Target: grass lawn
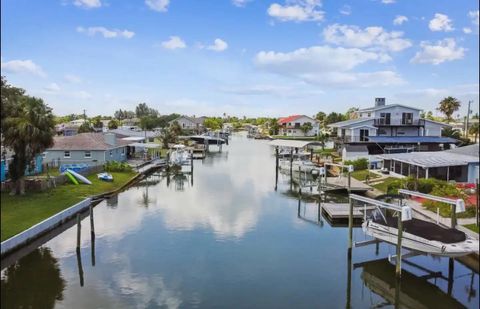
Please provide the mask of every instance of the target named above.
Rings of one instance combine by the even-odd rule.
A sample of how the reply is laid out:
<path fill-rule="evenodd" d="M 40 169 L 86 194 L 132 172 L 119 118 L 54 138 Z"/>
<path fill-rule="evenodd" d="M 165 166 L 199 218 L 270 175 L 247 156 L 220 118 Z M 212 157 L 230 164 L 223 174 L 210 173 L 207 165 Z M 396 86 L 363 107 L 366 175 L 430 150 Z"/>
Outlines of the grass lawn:
<path fill-rule="evenodd" d="M 470 225 L 465 225 L 465 227 L 477 233 L 479 233 L 479 227 L 475 224 L 468 224 Z"/>
<path fill-rule="evenodd" d="M 438 207 L 440 216 L 448 218 L 452 217 L 451 216 L 451 211 L 452 207 L 451 205 L 439 202 L 429 201 L 425 201 L 422 205 L 424 208 L 433 212 L 436 213 Z M 457 213 L 456 217 L 459 218 L 470 218 L 475 217 L 475 207 L 469 206 L 467 206 L 465 212 L 459 213 Z"/>
<path fill-rule="evenodd" d="M 366 176 L 368 175 L 370 176 L 370 180 L 372 180 L 376 178 L 380 178 L 380 176 L 367 170 L 359 170 L 351 173 L 351 176 L 356 179 L 362 181 L 364 181 Z"/>
<path fill-rule="evenodd" d="M 387 191 L 388 186 L 394 181 L 398 179 L 397 178 L 391 177 L 387 177 L 385 180 L 379 183 L 373 185 L 373 187 L 381 191 L 386 193 Z"/>
<path fill-rule="evenodd" d="M 92 181 L 92 185 L 84 185 L 86 184 L 75 185 L 68 183 L 57 187 L 48 191 L 27 193 L 23 196 L 12 196 L 7 193 L 1 193 L 1 241 L 9 238 L 19 233 L 53 215 L 71 206 L 89 196 L 106 192 L 111 191 L 120 187 L 129 181 L 135 174 L 135 172 L 125 172 L 121 173 L 111 172 L 114 178 L 114 182 L 106 182 L 99 180 L 95 174 L 86 177 Z"/>

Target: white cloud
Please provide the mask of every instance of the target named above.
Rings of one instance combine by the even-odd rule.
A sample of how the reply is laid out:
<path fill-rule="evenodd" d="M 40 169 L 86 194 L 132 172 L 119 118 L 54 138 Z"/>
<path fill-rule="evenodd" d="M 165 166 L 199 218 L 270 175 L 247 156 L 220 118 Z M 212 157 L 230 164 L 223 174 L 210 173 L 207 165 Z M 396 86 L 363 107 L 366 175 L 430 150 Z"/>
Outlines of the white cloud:
<path fill-rule="evenodd" d="M 472 33 L 472 29 L 468 27 L 464 27 L 463 30 L 464 33 L 468 34 Z"/>
<path fill-rule="evenodd" d="M 408 19 L 406 16 L 401 15 L 397 15 L 393 21 L 393 24 L 396 25 L 401 25 L 405 22 L 409 20 Z"/>
<path fill-rule="evenodd" d="M 290 0 L 283 5 L 276 3 L 271 4 L 267 11 L 268 15 L 279 20 L 283 22 L 288 21 L 302 22 L 307 21 L 319 21 L 323 20 L 324 16 L 324 12 L 318 9 L 321 7 L 321 0 Z"/>
<path fill-rule="evenodd" d="M 170 0 L 145 0 L 145 4 L 151 9 L 155 11 L 161 12 L 165 12 L 167 11 Z"/>
<path fill-rule="evenodd" d="M 97 8 L 102 6 L 102 4 L 100 0 L 76 0 L 72 3 L 76 6 L 86 8 Z"/>
<path fill-rule="evenodd" d="M 422 50 L 416 53 L 416 54 L 411 60 L 412 63 L 430 63 L 436 65 L 440 64 L 447 61 L 451 61 L 455 60 L 462 59 L 466 50 L 466 49 L 462 47 L 458 47 L 456 44 L 455 39 L 451 38 L 447 38 L 432 44 L 425 41 L 420 44 Z"/>
<path fill-rule="evenodd" d="M 302 48 L 291 52 L 285 53 L 270 51 L 262 51 L 257 54 L 255 58 L 255 64 L 259 68 L 269 72 L 285 76 L 297 78 L 309 83 L 316 84 L 339 86 L 349 86 L 366 87 L 376 85 L 384 86 L 403 83 L 403 80 L 394 72 L 390 71 L 368 72 L 352 72 L 353 69 L 360 65 L 371 61 L 380 62 L 384 61 L 384 55 L 355 48 L 348 48 L 324 46 L 314 46 L 309 48 Z"/>
<path fill-rule="evenodd" d="M 64 77 L 65 80 L 70 83 L 80 83 L 82 82 L 81 78 L 73 74 L 65 74 Z"/>
<path fill-rule="evenodd" d="M 214 40 L 214 44 L 209 46 L 207 46 L 207 49 L 219 52 L 226 50 L 228 48 L 228 44 L 224 41 L 221 39 L 218 38 Z"/>
<path fill-rule="evenodd" d="M 479 23 L 479 10 L 475 11 L 469 11 L 468 15 L 471 19 L 473 24 L 477 25 L 478 27 Z"/>
<path fill-rule="evenodd" d="M 243 7 L 249 2 L 253 0 L 251 0 L 232 0 L 232 4 L 238 7 Z"/>
<path fill-rule="evenodd" d="M 392 4 L 396 2 L 396 0 L 382 0 L 380 1 L 384 4 Z"/>
<path fill-rule="evenodd" d="M 453 26 L 452 21 L 447 15 L 436 13 L 434 17 L 429 23 L 429 27 L 431 31 L 443 31 L 447 32 L 452 31 L 454 30 Z"/>
<path fill-rule="evenodd" d="M 369 27 L 362 29 L 353 25 L 344 25 L 334 24 L 327 27 L 323 30 L 323 35 L 326 42 L 347 46 L 363 48 L 368 47 L 376 47 L 390 51 L 397 52 L 409 47 L 413 44 L 408 40 L 403 38 L 403 32 L 395 31 L 390 32 L 386 31 L 381 27 Z"/>
<path fill-rule="evenodd" d="M 170 49 L 172 50 L 177 49 L 181 49 L 186 47 L 186 44 L 180 37 L 176 36 L 170 36 L 170 39 L 161 43 L 162 47 L 166 49 Z"/>
<path fill-rule="evenodd" d="M 348 5 L 344 5 L 340 10 L 339 12 L 344 15 L 350 15 L 352 11 L 351 8 L 352 7 Z"/>
<path fill-rule="evenodd" d="M 1 61 L 1 69 L 6 72 L 11 73 L 24 73 L 36 75 L 41 77 L 45 77 L 47 75 L 46 74 L 40 66 L 36 64 L 31 60 L 13 60 L 5 62 Z"/>
<path fill-rule="evenodd" d="M 51 83 L 45 87 L 44 88 L 45 91 L 49 93 L 56 93 L 60 91 L 61 90 L 60 86 L 56 83 Z"/>
<path fill-rule="evenodd" d="M 104 27 L 91 27 L 85 28 L 81 27 L 77 27 L 76 30 L 80 33 L 84 33 L 90 36 L 95 36 L 97 33 L 101 35 L 105 38 L 124 38 L 128 39 L 132 38 L 135 34 L 134 32 L 128 30 L 108 29 Z"/>

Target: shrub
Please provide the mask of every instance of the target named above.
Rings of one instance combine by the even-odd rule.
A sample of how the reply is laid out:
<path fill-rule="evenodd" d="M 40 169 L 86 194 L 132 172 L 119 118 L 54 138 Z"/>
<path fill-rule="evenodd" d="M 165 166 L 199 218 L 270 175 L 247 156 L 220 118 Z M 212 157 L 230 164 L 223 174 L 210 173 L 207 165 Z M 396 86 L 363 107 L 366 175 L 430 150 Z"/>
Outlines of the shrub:
<path fill-rule="evenodd" d="M 107 161 L 104 166 L 105 171 L 110 172 L 130 172 L 132 169 L 130 165 L 129 165 L 125 162 L 111 161 Z"/>
<path fill-rule="evenodd" d="M 364 158 L 359 158 L 361 159 L 353 160 L 348 160 L 343 163 L 346 165 L 353 165 L 355 171 L 360 170 L 364 170 L 368 169 L 368 159 Z"/>

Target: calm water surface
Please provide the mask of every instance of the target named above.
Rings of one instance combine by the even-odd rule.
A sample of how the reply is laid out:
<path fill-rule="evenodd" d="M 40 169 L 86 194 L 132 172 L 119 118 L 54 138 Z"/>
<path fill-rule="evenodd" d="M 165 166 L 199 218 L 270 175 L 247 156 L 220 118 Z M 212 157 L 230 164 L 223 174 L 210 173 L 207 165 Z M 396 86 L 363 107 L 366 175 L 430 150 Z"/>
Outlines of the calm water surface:
<path fill-rule="evenodd" d="M 317 202 L 308 200 L 299 201 L 290 191 L 289 179 L 281 175 L 275 192 L 275 161 L 267 141 L 254 141 L 238 135 L 233 137 L 221 153 L 212 153 L 203 161 L 195 161 L 193 178 L 189 175 L 169 177 L 154 175 L 122 193 L 115 199 L 98 204 L 94 210 L 96 236 L 93 244 L 91 239 L 89 216 L 82 221 L 82 243 L 80 255 L 76 254 L 76 226 L 71 227 L 33 251 L 4 267 L 1 274 L 1 308 L 135 308 L 228 308 L 232 307 L 255 308 L 345 308 L 349 302 L 355 308 L 393 307 L 395 292 L 394 267 L 384 258 L 396 252 L 394 247 L 382 243 L 377 253 L 374 246 L 354 248 L 351 274 L 349 282 L 347 251 L 347 229 L 341 225 L 333 227 L 322 217 L 319 223 Z M 419 256 L 410 259 L 412 265 L 404 265 L 400 307 L 411 308 L 445 308 L 478 307 L 478 275 L 458 261 L 454 262 L 449 284 L 449 259 Z M 354 234 L 357 241 L 366 239 L 359 228 Z M 338 201 L 342 197 L 328 197 Z"/>

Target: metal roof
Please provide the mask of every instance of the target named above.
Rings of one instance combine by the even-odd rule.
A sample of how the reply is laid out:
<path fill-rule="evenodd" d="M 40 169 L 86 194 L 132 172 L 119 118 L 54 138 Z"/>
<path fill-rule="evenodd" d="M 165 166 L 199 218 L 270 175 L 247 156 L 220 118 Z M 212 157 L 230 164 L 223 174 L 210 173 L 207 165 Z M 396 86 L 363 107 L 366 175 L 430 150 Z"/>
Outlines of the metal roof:
<path fill-rule="evenodd" d="M 356 112 L 364 112 L 380 110 L 387 108 L 396 107 L 402 107 L 410 109 L 417 110 L 421 111 L 422 109 L 417 108 L 400 104 L 388 104 L 390 105 L 385 105 L 369 107 L 369 108 L 360 109 Z"/>
<path fill-rule="evenodd" d="M 342 127 L 360 123 L 368 121 L 372 121 L 373 123 L 373 118 L 359 118 L 355 119 L 352 119 L 344 121 L 333 123 L 326 126 L 330 127 Z"/>
<path fill-rule="evenodd" d="M 294 148 L 303 148 L 309 145 L 321 145 L 321 143 L 317 141 L 309 141 L 291 140 L 287 140 L 277 139 L 269 142 L 270 145 L 273 146 L 285 147 Z"/>
<path fill-rule="evenodd" d="M 393 144 L 398 143 L 457 143 L 457 140 L 449 137 L 429 136 L 370 136 L 369 139 L 370 142 L 381 143 L 389 143 Z"/>
<path fill-rule="evenodd" d="M 140 148 L 160 148 L 161 146 L 160 144 L 152 143 L 131 143 L 133 144 L 129 144 L 128 146 Z"/>
<path fill-rule="evenodd" d="M 387 154 L 379 155 L 376 157 L 386 160 L 394 160 L 418 166 L 425 168 L 435 167 L 439 167 L 456 166 L 466 165 L 470 163 L 479 163 L 479 159 L 478 155 L 475 156 L 459 154 L 448 151 L 439 151 L 437 152 L 417 152 L 407 153 Z"/>

